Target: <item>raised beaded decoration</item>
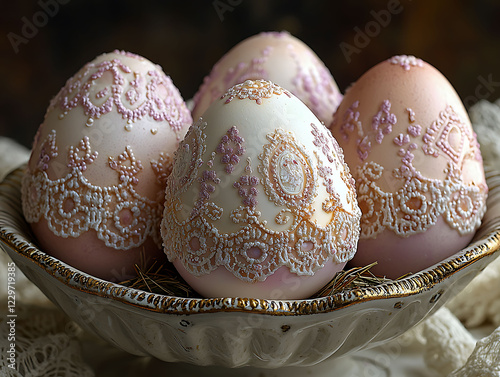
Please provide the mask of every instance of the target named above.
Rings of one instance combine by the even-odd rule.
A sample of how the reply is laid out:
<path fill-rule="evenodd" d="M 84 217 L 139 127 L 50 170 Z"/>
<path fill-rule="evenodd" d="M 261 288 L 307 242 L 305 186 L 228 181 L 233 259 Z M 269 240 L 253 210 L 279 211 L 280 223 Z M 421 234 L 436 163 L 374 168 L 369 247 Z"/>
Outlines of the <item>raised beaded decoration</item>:
<path fill-rule="evenodd" d="M 326 66 L 309 50 L 303 50 L 299 51 L 289 42 L 291 37 L 287 31 L 281 32 L 262 32 L 257 36 L 270 38 L 270 44 L 255 52 L 255 56 L 247 61 L 240 61 L 223 71 L 222 65 L 228 60 L 228 54 L 223 57 L 214 67 L 209 75 L 205 77 L 201 86 L 193 98 L 195 106 L 199 104 L 202 98 L 209 95 L 211 103 L 221 96 L 227 89 L 247 80 L 272 80 L 271 76 L 273 64 L 288 59 L 293 61 L 296 71 L 291 79 L 289 90 L 298 97 L 322 120 L 328 119 L 341 102 L 342 96 Z M 286 54 L 279 54 L 271 44 L 281 40 L 286 43 Z"/>
<path fill-rule="evenodd" d="M 356 203 L 354 185 L 344 161 L 340 148 L 331 135 L 314 124 L 303 131 L 313 133 L 317 148 L 313 153 L 300 144 L 293 133 L 279 128 L 267 135 L 267 143 L 262 148 L 257 162 L 245 157 L 245 140 L 239 135 L 238 126 L 231 127 L 213 152 L 205 151 L 206 124 L 202 118 L 189 130 L 178 151 L 172 174 L 168 179 L 164 214 L 161 227 L 165 251 L 170 261 L 180 259 L 184 267 L 195 276 L 205 275 L 222 265 L 239 279 L 249 282 L 263 281 L 281 267 L 286 265 L 292 273 L 311 276 L 329 260 L 340 263 L 351 259 L 355 252 L 359 233 L 359 221 L 361 213 Z M 218 176 L 213 167 L 220 155 L 221 172 L 241 199 L 235 208 L 224 208 L 210 199 L 223 178 Z M 324 227 L 313 220 L 314 213 L 313 202 L 321 182 L 327 187 L 328 196 L 323 205 L 323 210 L 332 217 Z M 334 167 L 343 167 L 340 178 L 349 189 L 350 195 L 346 202 L 354 204 L 350 213 L 342 205 L 333 180 L 334 173 L 330 165 L 334 161 Z M 277 216 L 269 221 L 264 219 L 257 200 L 258 192 L 264 192 L 267 198 L 279 208 Z M 223 169 L 228 155 L 227 142 L 233 140 L 232 152 L 241 151 L 231 169 Z M 191 205 L 181 200 L 181 195 L 194 185 L 198 185 L 198 196 Z M 232 231 L 223 222 L 230 218 Z M 205 163 L 202 157 L 206 153 L 210 157 Z M 267 92 L 263 91 L 262 98 L 267 98 Z M 238 168 L 246 159 L 246 166 Z M 252 168 L 252 163 L 257 163 L 256 169 Z M 235 97 L 240 98 L 234 90 Z"/>
<path fill-rule="evenodd" d="M 261 55 L 253 58 L 248 62 L 239 62 L 234 66 L 229 68 L 222 77 L 222 74 L 220 66 L 224 59 L 221 59 L 214 67 L 210 74 L 204 78 L 203 82 L 200 88 L 193 98 L 195 105 L 198 104 L 203 96 L 206 96 L 210 87 L 210 103 L 211 103 L 222 95 L 226 90 L 226 89 L 244 81 L 258 78 L 267 80 L 269 75 L 264 66 L 268 59 L 269 55 L 272 50 L 272 47 L 268 46 L 260 51 Z M 221 81 L 217 86 L 216 84 L 217 80 Z"/>
<path fill-rule="evenodd" d="M 225 99 L 226 104 L 231 102 L 234 98 L 255 100 L 257 104 L 261 104 L 264 98 L 270 98 L 274 95 L 279 95 L 284 94 L 291 98 L 291 93 L 270 81 L 262 80 L 246 80 L 246 81 L 230 88 L 226 93 L 221 96 L 221 99 Z"/>
<path fill-rule="evenodd" d="M 485 185 L 466 184 L 462 178 L 462 163 L 465 158 L 480 160 L 479 146 L 474 136 L 450 106 L 440 113 L 438 118 L 424 132 L 421 125 L 417 123 L 416 114 L 411 108 L 407 108 L 409 124 L 406 132 L 393 136 L 393 144 L 397 149 L 402 164 L 392 172 L 392 177 L 401 183 L 400 188 L 394 192 L 385 192 L 378 183 L 384 173 L 384 167 L 368 159 L 372 144 L 380 135 L 388 137 L 393 129 L 385 128 L 380 133 L 380 127 L 373 127 L 366 134 L 359 119 L 358 100 L 345 111 L 339 131 L 345 139 L 355 136 L 359 160 L 364 163 L 359 165 L 353 174 L 357 182 L 358 201 L 363 212 L 361 220 L 361 239 L 374 238 L 386 228 L 401 236 L 407 236 L 423 232 L 436 223 L 439 216 L 443 217 L 450 226 L 462 235 L 470 233 L 479 226 L 486 209 L 485 203 L 488 189 Z M 435 158 L 444 155 L 448 160 L 444 180 L 427 178 L 412 165 L 418 151 L 423 154 Z M 386 99 L 381 106 L 386 125 L 396 125 L 397 118 L 389 113 L 390 103 Z M 412 65 L 418 65 L 418 61 L 399 58 L 394 63 L 402 62 Z M 415 141 L 418 137 L 423 141 L 420 149 Z M 469 148 L 468 153 L 464 151 L 466 142 Z"/>
<path fill-rule="evenodd" d="M 331 115 L 338 107 L 343 97 L 339 90 L 335 85 L 331 74 L 328 69 L 317 57 L 313 55 L 313 52 L 308 50 L 299 54 L 292 48 L 289 48 L 289 52 L 297 67 L 297 74 L 292 80 L 293 88 L 292 93 L 304 101 L 313 113 L 317 115 L 319 119 L 325 121 L 324 117 Z M 313 65 L 307 69 L 305 67 L 304 61 L 309 61 Z"/>
<path fill-rule="evenodd" d="M 82 106 L 87 117 L 86 126 L 91 127 L 95 120 L 114 110 L 121 114 L 125 122 L 125 129 L 130 130 L 133 123 L 147 116 L 151 116 L 156 121 L 167 121 L 174 131 L 179 131 L 184 125 L 190 121 L 190 115 L 170 77 L 156 70 L 151 70 L 144 74 L 132 71 L 132 69 L 118 59 L 102 61 L 98 63 L 90 62 L 76 75 L 70 79 L 51 103 L 49 109 L 58 105 L 63 111 L 60 118 L 62 118 L 75 107 Z M 136 55 L 119 51 L 113 53 L 131 57 Z M 106 84 L 109 80 L 111 82 L 95 93 L 94 87 Z M 132 75 L 135 79 L 128 81 L 126 78 Z"/>
<path fill-rule="evenodd" d="M 146 117 L 153 127 L 150 134 L 156 135 L 158 128 L 164 125 L 173 131 L 172 136 L 179 140 L 180 130 L 191 123 L 191 116 L 180 95 L 169 77 L 160 70 L 133 71 L 120 56 L 146 61 L 143 57 L 121 51 L 114 51 L 112 57 L 100 58 L 87 64 L 73 77 L 69 79 L 51 103 L 47 112 L 60 111 L 57 121 L 61 121 L 75 108 L 83 109 L 84 119 L 82 124 L 74 124 L 74 132 L 82 131 L 83 137 L 74 145 L 58 145 L 56 130 L 49 128 L 52 124 L 45 123 L 40 127 L 35 138 L 35 146 L 39 145 L 39 155 L 31 157 L 36 161 L 25 175 L 22 183 L 23 211 L 27 221 L 34 224 L 44 218 L 50 230 L 56 235 L 62 237 L 77 237 L 90 230 L 94 230 L 107 247 L 126 250 L 140 246 L 150 236 L 160 247 L 161 241 L 159 229 L 163 206 L 162 201 L 152 200 L 136 191 L 143 170 L 151 168 L 160 188 L 165 187 L 167 178 L 172 169 L 173 157 L 164 152 L 146 164 L 135 156 L 132 146 L 123 144 L 123 151 L 115 156 L 106 155 L 106 151 L 92 150 L 101 143 L 94 137 L 94 145 L 86 130 L 94 126 L 99 118 L 110 112 L 121 114 L 123 121 L 118 123 L 128 132 L 132 132 L 135 123 Z M 100 164 L 101 169 L 109 169 L 109 174 L 115 174 L 117 184 L 104 187 L 92 184 L 85 175 L 88 166 Z M 63 151 L 67 151 L 66 160 L 62 163 L 53 159 L 63 157 Z M 42 129 L 49 132 L 42 141 Z M 49 172 L 56 175 L 56 179 L 51 179 Z M 69 125 L 61 123 L 60 127 Z"/>
<path fill-rule="evenodd" d="M 404 70 L 408 71 L 412 67 L 423 67 L 424 61 L 411 55 L 396 55 L 387 60 L 392 64 L 396 65 L 400 65 Z"/>
<path fill-rule="evenodd" d="M 60 179 L 50 180 L 45 170 L 38 170 L 33 174 L 25 174 L 22 185 L 23 211 L 28 223 L 36 223 L 43 217 L 47 220 L 49 229 L 59 237 L 78 237 L 83 233 L 91 229 L 96 231 L 97 235 L 107 246 L 117 249 L 129 249 L 140 245 L 150 236 L 160 245 L 158 229 L 163 205 L 139 195 L 134 188 L 138 181 L 137 176 L 142 168 L 141 162 L 135 159 L 131 147 L 127 146 L 124 152 L 116 158 L 109 157 L 108 166 L 117 173 L 119 184 L 115 186 L 103 187 L 93 185 L 85 178 L 84 173 L 88 165 L 92 164 L 98 156 L 97 152 L 92 152 L 88 138 L 84 137 L 78 147 L 70 147 L 68 154 L 68 165 L 71 169 L 70 173 Z M 55 152 L 55 131 L 52 131 L 44 144 L 44 149 L 50 154 Z M 83 158 L 79 157 L 77 152 L 83 152 Z"/>
<path fill-rule="evenodd" d="M 344 115 L 343 121 L 340 127 L 340 133 L 346 141 L 351 133 L 355 133 L 358 157 L 362 160 L 366 160 L 372 148 L 372 144 L 375 143 L 381 144 L 385 136 L 386 135 L 391 133 L 393 127 L 397 121 L 396 116 L 390 112 L 391 104 L 388 100 L 384 100 L 381 105 L 379 111 L 372 119 L 372 126 L 373 132 L 365 134 L 360 120 L 358 111 L 359 101 L 355 101 L 348 109 Z"/>

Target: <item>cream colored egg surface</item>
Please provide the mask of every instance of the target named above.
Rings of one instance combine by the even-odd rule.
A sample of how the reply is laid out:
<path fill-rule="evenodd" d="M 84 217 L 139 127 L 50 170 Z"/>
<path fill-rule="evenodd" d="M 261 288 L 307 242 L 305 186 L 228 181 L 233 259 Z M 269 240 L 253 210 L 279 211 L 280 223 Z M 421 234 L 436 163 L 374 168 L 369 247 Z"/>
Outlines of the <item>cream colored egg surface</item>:
<path fill-rule="evenodd" d="M 248 79 L 256 80 L 260 79 L 269 80 L 290 91 L 307 105 L 317 117 L 327 125 L 331 122 L 334 113 L 342 98 L 341 94 L 329 70 L 313 51 L 304 43 L 287 32 L 263 32 L 242 41 L 226 53 L 214 66 L 194 97 L 193 119 L 197 120 L 214 100 L 218 98 L 234 85 L 241 83 Z"/>
<path fill-rule="evenodd" d="M 358 200 L 362 211 L 360 243 L 353 265 L 364 265 L 378 261 L 372 272 L 395 278 L 409 272 L 417 272 L 438 262 L 458 251 L 469 243 L 485 212 L 487 189 L 479 147 L 465 108 L 452 86 L 440 72 L 420 59 L 402 54 L 380 63 L 368 71 L 347 91 L 330 128 L 344 151 L 346 161 L 356 181 Z"/>
<path fill-rule="evenodd" d="M 165 208 L 162 223 L 162 236 L 166 254 L 189 284 L 202 295 L 212 297 L 301 298 L 310 296 L 330 280 L 355 253 L 359 232 L 360 211 L 356 202 L 354 185 L 340 148 L 327 129 L 302 102 L 286 90 L 267 80 L 248 80 L 233 87 L 211 105 L 204 115 L 191 127 L 177 152 L 172 173 L 167 182 Z"/>
<path fill-rule="evenodd" d="M 23 181 L 22 191 L 24 215 L 32 227 L 43 250 L 84 271 L 109 280 L 124 280 L 134 275 L 134 265 L 144 259 L 158 258 L 162 255 L 159 230 L 166 179 L 171 170 L 174 152 L 191 124 L 191 116 L 181 96 L 169 77 L 164 74 L 160 67 L 137 55 L 120 50 L 101 55 L 86 65 L 70 79 L 51 102 L 44 119 L 36 135 L 28 168 Z"/>

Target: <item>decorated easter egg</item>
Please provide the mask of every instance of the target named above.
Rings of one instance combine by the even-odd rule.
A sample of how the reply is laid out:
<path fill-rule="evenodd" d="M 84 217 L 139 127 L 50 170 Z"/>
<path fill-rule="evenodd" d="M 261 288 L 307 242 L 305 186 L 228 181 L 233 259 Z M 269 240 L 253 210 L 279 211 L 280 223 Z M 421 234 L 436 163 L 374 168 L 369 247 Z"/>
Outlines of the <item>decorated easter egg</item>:
<path fill-rule="evenodd" d="M 165 253 L 184 279 L 199 293 L 206 297 L 301 298 L 309 297 L 332 279 L 354 255 L 359 234 L 360 211 L 356 200 L 354 185 L 340 148 L 328 130 L 306 105 L 288 91 L 269 81 L 261 80 L 248 80 L 232 87 L 209 107 L 191 128 L 177 150 L 173 170 L 167 181 L 164 212 L 161 229 Z"/>
<path fill-rule="evenodd" d="M 342 97 L 337 85 L 329 70 L 312 49 L 299 39 L 286 32 L 262 32 L 240 42 L 225 54 L 214 66 L 194 97 L 193 119 L 197 120 L 205 111 L 211 103 L 217 99 L 231 87 L 248 79 L 255 80 L 260 79 L 269 80 L 288 90 L 305 103 L 319 119 L 327 125 L 331 123 L 332 117 Z"/>
<path fill-rule="evenodd" d="M 346 93 L 330 127 L 332 133 L 344 150 L 345 158 L 356 181 L 357 197 L 362 212 L 360 242 L 352 265 L 364 265 L 377 262 L 372 272 L 394 278 L 430 267 L 457 252 L 469 243 L 480 223 L 486 208 L 487 189 L 479 146 L 466 111 L 454 88 L 440 72 L 429 64 L 413 56 L 400 55 L 380 63 L 369 70 L 354 83 Z"/>
<path fill-rule="evenodd" d="M 142 57 L 128 52 L 116 51 L 98 56 L 70 78 L 51 102 L 35 138 L 30 160 L 22 184 L 23 212 L 33 231 L 42 250 L 64 262 L 95 276 L 109 280 L 122 281 L 134 276 L 136 264 L 143 266 L 156 259 L 163 259 L 159 231 L 166 180 L 171 170 L 174 152 L 191 124 L 191 116 L 179 92 L 159 66 Z"/>

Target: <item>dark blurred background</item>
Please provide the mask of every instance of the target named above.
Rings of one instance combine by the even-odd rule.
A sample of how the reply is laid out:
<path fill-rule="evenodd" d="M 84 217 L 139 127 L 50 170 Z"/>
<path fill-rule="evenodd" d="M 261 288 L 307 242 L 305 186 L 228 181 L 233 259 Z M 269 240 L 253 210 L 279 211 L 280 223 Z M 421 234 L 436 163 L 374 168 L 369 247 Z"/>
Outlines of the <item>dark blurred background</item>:
<path fill-rule="evenodd" d="M 162 1 L 115 0 L 111 1 L 85 0 L 3 1 L 0 16 L 0 136 L 8 136 L 29 147 L 51 99 L 70 76 L 100 53 L 121 49 L 139 54 L 162 66 L 165 72 L 170 75 L 185 99 L 191 98 L 214 63 L 234 45 L 245 38 L 262 31 L 287 30 L 310 46 L 329 68 L 342 91 L 373 65 L 396 54 L 413 54 L 431 63 L 449 79 L 468 107 L 480 99 L 494 100 L 500 97 L 500 2 L 495 0 L 465 1 L 450 0 L 326 1 L 256 0 Z"/>

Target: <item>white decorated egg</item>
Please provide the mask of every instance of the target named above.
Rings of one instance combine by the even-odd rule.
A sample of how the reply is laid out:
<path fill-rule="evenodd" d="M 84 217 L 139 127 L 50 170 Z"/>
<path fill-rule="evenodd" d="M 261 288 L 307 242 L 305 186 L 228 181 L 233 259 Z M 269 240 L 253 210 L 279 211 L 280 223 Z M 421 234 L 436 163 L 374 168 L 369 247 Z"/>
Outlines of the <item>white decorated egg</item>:
<path fill-rule="evenodd" d="M 362 212 L 360 242 L 352 265 L 361 266 L 374 262 L 378 263 L 371 271 L 393 278 L 420 271 L 437 263 L 457 252 L 470 242 L 484 215 L 487 189 L 479 146 L 466 111 L 459 97 L 449 82 L 438 70 L 421 60 L 412 56 L 400 55 L 380 63 L 369 70 L 354 83 L 346 93 L 330 127 L 332 133 L 344 150 L 345 158 L 356 181 L 358 201 Z"/>
<path fill-rule="evenodd" d="M 134 264 L 148 263 L 156 258 L 162 258 L 159 226 L 163 210 L 163 201 L 166 178 L 170 174 L 174 152 L 191 124 L 191 116 L 179 92 L 159 66 L 140 56 L 122 51 L 113 51 L 99 56 L 87 64 L 68 81 L 51 102 L 35 138 L 29 164 L 23 180 L 22 193 L 23 212 L 43 250 L 61 260 L 92 275 L 109 280 L 122 281 L 135 275 Z"/>
<path fill-rule="evenodd" d="M 267 80 L 248 80 L 231 88 L 211 105 L 199 120 L 191 127 L 176 153 L 173 170 L 167 182 L 164 213 L 161 229 L 165 253 L 188 284 L 205 297 L 303 298 L 313 294 L 328 282 L 355 253 L 359 232 L 360 211 L 356 201 L 354 185 L 340 148 L 327 129 L 304 103 L 286 90 Z"/>
<path fill-rule="evenodd" d="M 269 80 L 286 89 L 303 101 L 321 121 L 328 125 L 331 121 L 334 113 L 342 98 L 341 94 L 329 70 L 309 46 L 287 32 L 262 32 L 240 42 L 225 54 L 214 66 L 194 97 L 193 119 L 196 121 L 205 111 L 212 102 L 217 99 L 231 87 L 247 80 Z"/>

